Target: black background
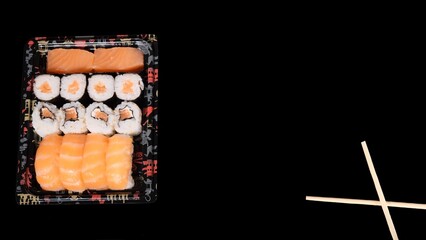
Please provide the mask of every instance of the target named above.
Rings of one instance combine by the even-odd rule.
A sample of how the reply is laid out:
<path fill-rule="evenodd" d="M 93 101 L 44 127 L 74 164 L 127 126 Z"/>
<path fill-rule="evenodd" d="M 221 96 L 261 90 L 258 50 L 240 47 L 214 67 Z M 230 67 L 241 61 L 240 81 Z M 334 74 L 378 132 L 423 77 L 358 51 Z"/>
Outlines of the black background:
<path fill-rule="evenodd" d="M 386 200 L 417 203 L 426 203 L 424 187 L 426 116 L 424 112 L 426 104 L 426 95 L 424 89 L 424 72 L 423 61 L 418 57 L 425 53 L 418 32 L 413 25 L 389 21 L 381 23 L 373 22 L 363 25 L 359 23 L 338 25 L 330 22 L 312 33 L 312 64 L 313 79 L 317 88 L 312 91 L 313 100 L 309 105 L 310 119 L 306 121 L 310 139 L 311 152 L 306 156 L 306 167 L 304 171 L 306 179 L 305 195 L 317 196 L 379 200 L 361 146 L 361 141 L 367 142 Z M 307 201 L 304 206 L 307 234 L 326 239 L 392 239 L 381 207 L 312 202 Z M 390 212 L 400 239 L 426 239 L 424 228 L 426 221 L 426 211 L 390 207 Z"/>

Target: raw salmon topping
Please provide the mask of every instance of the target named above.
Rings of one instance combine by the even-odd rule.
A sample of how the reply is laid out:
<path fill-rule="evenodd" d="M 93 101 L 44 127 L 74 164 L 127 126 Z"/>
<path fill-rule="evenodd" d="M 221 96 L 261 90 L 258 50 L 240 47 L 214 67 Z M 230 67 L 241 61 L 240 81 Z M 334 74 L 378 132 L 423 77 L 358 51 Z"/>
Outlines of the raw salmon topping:
<path fill-rule="evenodd" d="M 140 72 L 144 67 L 144 53 L 140 49 L 132 47 L 115 47 L 113 48 L 99 48 L 94 51 L 93 71 L 96 73 L 105 72 Z"/>
<path fill-rule="evenodd" d="M 55 134 L 51 134 L 44 137 L 40 143 L 37 149 L 36 153 L 34 166 L 36 174 L 36 180 L 40 185 L 42 189 L 49 191 L 57 191 L 65 189 L 62 183 L 61 183 L 59 170 L 58 165 L 58 160 L 60 152 L 59 153 L 62 142 L 62 136 Z"/>
<path fill-rule="evenodd" d="M 80 73 L 87 73 L 92 72 L 92 67 L 94 59 L 94 54 L 86 50 L 76 49 L 70 49 L 56 48 L 58 49 L 49 50 L 47 57 L 47 67 L 46 71 L 49 73 L 63 74 Z"/>

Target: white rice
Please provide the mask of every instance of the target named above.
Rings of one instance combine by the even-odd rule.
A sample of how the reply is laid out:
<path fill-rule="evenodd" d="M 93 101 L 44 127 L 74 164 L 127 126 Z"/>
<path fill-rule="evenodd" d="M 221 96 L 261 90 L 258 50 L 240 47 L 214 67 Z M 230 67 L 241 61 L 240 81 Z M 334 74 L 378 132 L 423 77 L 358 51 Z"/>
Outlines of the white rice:
<path fill-rule="evenodd" d="M 85 117 L 87 125 L 88 130 L 92 133 L 98 133 L 103 134 L 109 136 L 113 135 L 115 133 L 114 126 L 114 121 L 115 119 L 113 110 L 106 105 L 102 103 L 94 102 L 87 107 Z M 107 115 L 107 121 L 97 118 L 93 115 L 95 111 L 101 111 Z"/>
<path fill-rule="evenodd" d="M 96 74 L 98 75 L 94 75 L 88 79 L 88 85 L 87 90 L 90 97 L 92 100 L 100 102 L 105 101 L 111 98 L 114 94 L 114 80 L 113 76 L 104 74 Z"/>
<path fill-rule="evenodd" d="M 59 112 L 56 106 L 50 103 L 44 102 L 39 101 L 36 105 L 33 110 L 32 117 L 32 124 L 34 128 L 35 131 L 39 136 L 44 137 L 50 134 L 61 134 L 60 128 L 59 127 L 59 123 L 58 114 Z M 54 119 L 50 118 L 45 118 L 41 116 L 42 108 L 47 108 L 52 114 Z"/>
<path fill-rule="evenodd" d="M 115 120 L 114 123 L 114 127 L 117 133 L 125 134 L 133 136 L 140 134 L 142 131 L 142 127 L 141 123 L 142 119 L 142 113 L 140 108 L 135 103 L 131 102 L 124 101 L 115 108 L 114 112 L 114 116 Z M 124 108 L 128 108 L 131 110 L 133 117 L 128 119 L 120 120 L 120 110 L 126 109 Z"/>
<path fill-rule="evenodd" d="M 60 86 L 60 78 L 56 76 L 48 74 L 44 74 L 37 76 L 34 80 L 34 93 L 37 98 L 43 101 L 49 101 L 59 96 Z M 48 92 L 42 92 L 42 89 L 47 87 L 48 88 Z"/>
<path fill-rule="evenodd" d="M 115 92 L 118 98 L 122 100 L 134 100 L 140 96 L 141 95 L 141 91 L 144 89 L 144 85 L 140 76 L 141 75 L 130 73 L 126 73 L 128 74 L 123 74 L 115 76 Z M 132 90 L 126 93 L 125 88 L 128 88 Z"/>
<path fill-rule="evenodd" d="M 85 107 L 79 102 L 72 102 L 64 104 L 62 108 L 60 108 L 59 113 L 60 130 L 65 134 L 72 133 L 86 133 L 88 129 L 87 128 L 85 118 Z M 65 114 L 67 109 L 73 109 L 71 108 L 75 108 L 77 113 L 77 119 L 73 120 L 66 120 L 66 114 Z"/>
<path fill-rule="evenodd" d="M 86 87 L 86 76 L 83 74 L 73 74 L 66 76 L 62 77 L 61 81 L 61 85 L 60 96 L 65 99 L 69 101 L 76 101 L 78 100 L 84 95 Z"/>

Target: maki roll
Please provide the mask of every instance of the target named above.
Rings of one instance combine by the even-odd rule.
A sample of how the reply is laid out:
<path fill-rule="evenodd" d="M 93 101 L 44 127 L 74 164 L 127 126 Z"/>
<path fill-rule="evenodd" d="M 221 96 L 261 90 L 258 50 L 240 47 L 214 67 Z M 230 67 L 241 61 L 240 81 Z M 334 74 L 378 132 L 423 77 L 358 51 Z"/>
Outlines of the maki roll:
<path fill-rule="evenodd" d="M 40 136 L 43 137 L 50 134 L 60 134 L 61 132 L 59 126 L 59 111 L 56 106 L 50 103 L 46 102 L 38 102 L 33 110 L 32 117 L 32 124 L 36 133 Z"/>
<path fill-rule="evenodd" d="M 88 130 L 92 133 L 97 133 L 106 135 L 111 136 L 115 132 L 113 123 L 114 121 L 114 114 L 113 110 L 106 105 L 102 103 L 95 102 L 91 104 L 86 108 L 86 114 L 85 116 Z"/>
<path fill-rule="evenodd" d="M 114 94 L 114 79 L 111 75 L 101 74 L 97 74 L 99 75 L 94 75 L 88 79 L 88 86 L 87 90 L 90 97 L 92 100 L 100 102 L 105 101 L 111 98 Z"/>
<path fill-rule="evenodd" d="M 142 127 L 141 123 L 142 119 L 142 113 L 140 108 L 135 103 L 131 102 L 124 101 L 115 108 L 114 113 L 115 120 L 114 125 L 116 132 L 129 135 L 134 136 L 142 132 Z"/>
<path fill-rule="evenodd" d="M 85 118 L 85 107 L 79 102 L 71 102 L 63 105 L 59 112 L 60 128 L 60 129 L 64 134 L 73 133 L 85 133 L 87 132 L 87 128 Z"/>
<path fill-rule="evenodd" d="M 74 74 L 62 77 L 61 81 L 60 96 L 65 99 L 69 101 L 76 101 L 78 100 L 84 95 L 86 87 L 86 76 L 83 74 Z"/>
<path fill-rule="evenodd" d="M 118 98 L 122 100 L 134 100 L 140 96 L 141 92 L 144 88 L 144 83 L 143 85 L 142 79 L 139 74 L 126 73 L 128 74 L 123 74 L 115 76 L 115 92 Z"/>
<path fill-rule="evenodd" d="M 60 86 L 60 78 L 56 76 L 48 74 L 44 74 L 37 76 L 34 80 L 34 93 L 36 97 L 40 100 L 45 101 L 49 101 L 59 96 Z"/>

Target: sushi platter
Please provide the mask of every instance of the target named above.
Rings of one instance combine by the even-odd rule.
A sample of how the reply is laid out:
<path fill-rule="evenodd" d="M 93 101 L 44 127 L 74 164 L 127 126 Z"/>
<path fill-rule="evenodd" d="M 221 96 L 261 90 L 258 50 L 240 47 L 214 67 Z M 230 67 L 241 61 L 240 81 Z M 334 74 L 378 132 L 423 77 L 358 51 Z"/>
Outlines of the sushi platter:
<path fill-rule="evenodd" d="M 16 182 L 16 201 L 18 205 L 133 204 L 154 203 L 157 198 L 157 188 L 158 160 L 157 156 L 158 130 L 158 43 L 155 34 L 137 34 L 133 35 L 37 37 L 29 40 L 24 47 L 19 136 L 19 143 Z"/>

